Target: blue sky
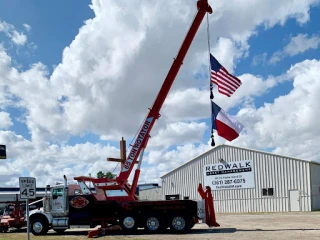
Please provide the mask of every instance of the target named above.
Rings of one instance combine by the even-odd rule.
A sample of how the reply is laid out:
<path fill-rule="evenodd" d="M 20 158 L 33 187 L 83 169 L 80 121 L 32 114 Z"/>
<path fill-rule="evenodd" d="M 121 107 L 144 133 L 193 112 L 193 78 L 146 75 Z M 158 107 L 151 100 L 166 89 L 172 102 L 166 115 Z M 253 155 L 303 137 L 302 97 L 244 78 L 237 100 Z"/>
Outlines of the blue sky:
<path fill-rule="evenodd" d="M 34 42 L 37 47 L 31 56 L 27 56 L 20 54 L 16 55 L 16 60 L 24 66 L 24 70 L 28 68 L 30 63 L 41 61 L 52 71 L 52 66 L 61 62 L 62 54 L 63 49 L 70 44 L 70 43 L 78 33 L 85 20 L 94 16 L 93 13 L 88 6 L 91 2 L 86 0 L 82 1 L 77 1 L 73 0 L 69 1 L 30 1 L 14 1 L 4 1 L 0 2 L 0 18 L 5 21 L 17 27 L 17 29 L 24 30 L 23 24 L 27 23 L 28 25 L 32 26 L 32 30 L 28 38 L 28 42 Z M 14 54 L 14 50 L 10 53 Z"/>
<path fill-rule="evenodd" d="M 105 171 L 120 170 L 115 164 L 106 161 L 106 157 L 119 157 L 119 141 L 123 136 L 130 143 L 159 90 L 196 10 L 194 2 L 186 3 L 182 1 L 152 5 L 148 2 L 76 1 L 0 1 L 0 55 L 3 60 L 0 66 L 0 142 L 8 147 L 8 158 L 0 168 L 0 185 L 13 186 L 17 184 L 17 177 L 26 174 L 37 177 L 42 184 L 59 181 L 61 173 L 73 176 Z M 315 120 L 318 116 L 317 106 L 317 93 L 319 76 L 320 8 L 318 0 L 300 2 L 279 0 L 277 9 L 272 2 L 244 1 L 239 5 L 240 11 L 231 3 L 209 1 L 215 13 L 209 15 L 211 52 L 228 71 L 240 78 L 243 84 L 230 99 L 214 91 L 216 103 L 240 121 L 245 127 L 239 137 L 231 142 L 226 141 L 215 133 L 216 144 L 232 144 L 236 146 L 270 151 L 275 153 L 319 161 L 319 155 L 316 147 L 320 132 Z M 141 182 L 159 182 L 160 176 L 211 148 L 210 143 L 210 129 L 211 125 L 208 76 L 206 18 L 200 28 L 161 112 L 162 117 L 156 122 L 144 161 Z M 28 158 L 28 164 L 22 164 Z"/>

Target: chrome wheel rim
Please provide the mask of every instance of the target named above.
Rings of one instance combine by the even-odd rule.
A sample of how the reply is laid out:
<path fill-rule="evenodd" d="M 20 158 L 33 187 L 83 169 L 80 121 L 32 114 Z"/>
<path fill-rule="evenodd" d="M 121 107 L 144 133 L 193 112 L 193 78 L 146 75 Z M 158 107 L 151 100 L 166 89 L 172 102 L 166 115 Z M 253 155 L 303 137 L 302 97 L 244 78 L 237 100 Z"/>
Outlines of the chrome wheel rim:
<path fill-rule="evenodd" d="M 147 219 L 147 227 L 149 230 L 153 230 L 154 231 L 158 229 L 160 224 L 158 219 L 155 217 L 151 217 Z"/>
<path fill-rule="evenodd" d="M 177 230 L 181 230 L 184 229 L 185 225 L 185 219 L 182 217 L 178 216 L 178 217 L 173 218 L 172 223 L 172 227 Z"/>
<path fill-rule="evenodd" d="M 39 222 L 35 222 L 33 225 L 33 230 L 37 233 L 41 233 L 41 232 L 43 229 L 43 225 Z"/>
<path fill-rule="evenodd" d="M 135 222 L 133 218 L 131 217 L 126 217 L 125 219 L 124 217 L 123 223 L 124 227 L 128 229 L 130 229 L 134 227 Z"/>

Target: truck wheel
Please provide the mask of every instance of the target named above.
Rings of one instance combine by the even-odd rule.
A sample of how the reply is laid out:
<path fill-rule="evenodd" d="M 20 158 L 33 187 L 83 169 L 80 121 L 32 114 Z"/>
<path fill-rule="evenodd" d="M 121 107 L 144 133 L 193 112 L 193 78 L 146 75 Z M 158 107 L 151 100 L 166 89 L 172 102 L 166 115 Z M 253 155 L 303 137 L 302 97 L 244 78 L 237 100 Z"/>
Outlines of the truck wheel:
<path fill-rule="evenodd" d="M 127 214 L 129 215 L 124 215 L 120 217 L 120 225 L 123 231 L 125 231 L 129 232 L 134 231 L 136 230 L 138 225 L 137 222 L 137 218 L 133 215 L 131 215 Z"/>
<path fill-rule="evenodd" d="M 8 232 L 8 227 L 3 227 L 3 232 L 6 233 Z"/>
<path fill-rule="evenodd" d="M 144 219 L 144 226 L 145 230 L 149 232 L 150 233 L 155 233 L 160 231 L 164 229 L 164 226 L 163 221 L 161 217 L 155 214 L 148 214 Z"/>
<path fill-rule="evenodd" d="M 31 226 L 31 231 L 33 235 L 43 235 L 47 233 L 48 231 L 48 223 L 46 219 L 42 218 L 37 218 L 37 217 L 32 220 L 31 221 L 30 228 Z"/>
<path fill-rule="evenodd" d="M 183 215 L 175 215 L 171 217 L 170 222 L 170 230 L 174 233 L 180 234 L 185 233 L 190 230 L 190 225 L 191 221 L 190 218 Z"/>

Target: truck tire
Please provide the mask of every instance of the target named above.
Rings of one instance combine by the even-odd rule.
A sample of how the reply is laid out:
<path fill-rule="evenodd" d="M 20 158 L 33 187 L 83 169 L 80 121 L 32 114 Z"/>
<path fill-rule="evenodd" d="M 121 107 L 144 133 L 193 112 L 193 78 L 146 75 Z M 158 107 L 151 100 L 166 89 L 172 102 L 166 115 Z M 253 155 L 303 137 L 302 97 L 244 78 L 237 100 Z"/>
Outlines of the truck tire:
<path fill-rule="evenodd" d="M 170 219 L 170 230 L 174 233 L 178 234 L 182 234 L 188 232 L 190 229 L 191 225 L 191 221 L 190 217 L 188 217 L 182 214 L 176 214 L 178 215 L 173 215 Z"/>
<path fill-rule="evenodd" d="M 45 235 L 48 231 L 48 222 L 46 218 L 44 217 L 35 217 L 35 218 L 31 220 L 30 229 L 33 235 Z"/>
<path fill-rule="evenodd" d="M 144 229 L 149 233 L 157 233 L 163 230 L 164 229 L 164 225 L 162 217 L 157 214 L 149 213 L 151 214 L 146 215 L 146 217 L 144 219 Z"/>
<path fill-rule="evenodd" d="M 123 231 L 128 232 L 132 232 L 137 230 L 138 224 L 136 216 L 132 214 L 125 214 L 121 216 L 119 220 L 121 221 L 119 223 Z"/>
<path fill-rule="evenodd" d="M 192 218 L 190 225 L 190 229 L 192 229 L 194 227 L 195 223 L 195 222 Z"/>

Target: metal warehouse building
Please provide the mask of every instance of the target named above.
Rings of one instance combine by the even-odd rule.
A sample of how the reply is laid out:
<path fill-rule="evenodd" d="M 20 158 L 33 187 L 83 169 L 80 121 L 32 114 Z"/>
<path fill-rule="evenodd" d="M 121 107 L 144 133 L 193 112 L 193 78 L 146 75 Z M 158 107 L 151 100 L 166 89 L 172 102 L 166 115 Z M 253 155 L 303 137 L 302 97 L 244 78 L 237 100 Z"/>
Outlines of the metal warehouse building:
<path fill-rule="evenodd" d="M 320 209 L 320 163 L 284 156 L 248 149 L 226 145 L 219 145 L 166 174 L 161 177 L 162 181 L 162 199 L 169 199 L 175 198 L 182 199 L 200 199 L 197 189 L 199 182 L 203 185 L 209 178 L 209 183 L 216 184 L 212 191 L 214 199 L 214 203 L 216 212 L 273 212 L 296 211 L 311 211 Z M 241 177 L 238 179 L 232 178 L 233 170 L 226 170 L 218 171 L 219 165 L 223 164 L 226 166 L 242 167 L 245 169 L 247 163 L 250 172 L 242 173 L 240 171 L 236 177 Z M 237 182 L 246 181 L 240 178 L 246 174 L 251 174 L 249 179 L 238 189 L 234 189 L 237 185 L 232 182 Z M 220 184 L 229 183 L 229 181 L 233 184 L 223 188 Z M 232 180 L 226 180 L 218 176 L 223 176 Z M 217 178 L 213 182 L 211 177 Z"/>

